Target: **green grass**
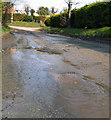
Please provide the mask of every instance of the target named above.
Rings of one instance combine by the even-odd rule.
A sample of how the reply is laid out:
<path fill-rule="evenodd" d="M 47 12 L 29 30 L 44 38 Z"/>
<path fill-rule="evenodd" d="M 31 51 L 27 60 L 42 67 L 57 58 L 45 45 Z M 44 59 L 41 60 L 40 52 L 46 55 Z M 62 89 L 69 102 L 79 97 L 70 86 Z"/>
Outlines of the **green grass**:
<path fill-rule="evenodd" d="M 19 21 L 15 21 L 11 24 L 12 23 L 8 23 L 8 25 L 13 26 L 28 27 L 36 27 L 34 28 L 39 27 L 40 27 L 40 24 L 35 22 L 27 22 Z"/>
<path fill-rule="evenodd" d="M 2 32 L 0 29 L 0 33 L 4 33 L 2 34 L 7 33 L 13 30 L 14 29 L 10 29 L 12 28 L 2 26 Z"/>
<path fill-rule="evenodd" d="M 54 28 L 48 27 L 44 27 L 39 30 L 50 33 L 55 33 L 65 35 L 75 36 L 84 37 L 111 37 L 111 27 L 106 27 L 94 29 L 85 29 L 71 28 Z"/>

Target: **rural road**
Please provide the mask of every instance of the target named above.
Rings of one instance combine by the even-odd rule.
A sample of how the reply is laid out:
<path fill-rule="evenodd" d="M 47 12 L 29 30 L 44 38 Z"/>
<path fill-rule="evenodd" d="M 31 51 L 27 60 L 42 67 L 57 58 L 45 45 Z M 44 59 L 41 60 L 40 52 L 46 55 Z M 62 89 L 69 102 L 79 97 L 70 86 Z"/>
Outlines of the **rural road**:
<path fill-rule="evenodd" d="M 50 34 L 39 32 L 34 29 L 25 28 L 21 27 L 15 27 L 16 31 L 11 34 L 3 37 L 3 48 L 4 50 L 2 54 L 2 70 L 3 68 L 2 90 L 3 97 L 2 114 L 3 118 L 7 117 L 10 118 L 109 118 L 109 95 L 108 91 L 109 87 L 109 48 L 108 44 L 105 44 L 88 41 L 82 41 L 81 39 L 62 36 L 60 35 Z"/>

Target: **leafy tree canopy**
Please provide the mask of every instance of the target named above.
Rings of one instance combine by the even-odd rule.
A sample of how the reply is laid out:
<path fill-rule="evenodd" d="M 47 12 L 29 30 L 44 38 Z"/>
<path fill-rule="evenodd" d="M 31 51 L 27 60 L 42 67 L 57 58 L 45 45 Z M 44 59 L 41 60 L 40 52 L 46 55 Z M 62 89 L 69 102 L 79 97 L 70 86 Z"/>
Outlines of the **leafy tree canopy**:
<path fill-rule="evenodd" d="M 31 15 L 32 17 L 35 12 L 35 10 L 33 9 L 30 10 Z"/>
<path fill-rule="evenodd" d="M 39 10 L 38 9 L 36 13 L 40 15 L 49 15 L 50 13 L 49 9 L 46 7 L 40 7 Z"/>

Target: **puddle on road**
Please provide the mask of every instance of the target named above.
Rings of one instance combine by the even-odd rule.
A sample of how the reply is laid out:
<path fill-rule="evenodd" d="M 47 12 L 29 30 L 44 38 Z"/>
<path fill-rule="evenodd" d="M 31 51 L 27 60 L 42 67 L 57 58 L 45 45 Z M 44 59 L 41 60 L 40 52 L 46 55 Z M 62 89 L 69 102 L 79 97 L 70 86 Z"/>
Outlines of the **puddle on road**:
<path fill-rule="evenodd" d="M 49 54 L 63 54 L 61 52 L 56 50 L 52 49 L 45 47 L 47 48 L 43 47 L 35 47 L 35 48 L 28 46 L 24 46 L 20 48 L 15 48 L 18 49 L 32 49 L 36 50 L 40 52 L 48 53 Z"/>
<path fill-rule="evenodd" d="M 25 35 L 15 34 L 16 38 L 17 38 L 16 42 L 17 42 L 15 47 L 5 50 L 3 54 L 3 117 L 14 118 L 57 118 L 80 118 L 80 117 L 84 118 L 88 117 L 93 118 L 94 116 L 99 118 L 100 117 L 108 117 L 108 98 L 103 89 L 99 88 L 95 84 L 94 82 L 88 81 L 83 80 L 83 77 L 86 78 L 91 79 L 91 77 L 83 76 L 79 73 L 77 73 L 78 68 L 79 69 L 78 65 L 74 64 L 67 60 L 63 60 L 62 53 L 54 49 L 50 49 L 46 47 L 45 41 L 40 41 L 35 37 L 31 35 Z M 35 41 L 37 41 L 36 43 L 35 45 Z"/>
<path fill-rule="evenodd" d="M 27 37 L 29 37 L 17 35 L 15 34 L 18 39 L 17 41 L 20 40 L 23 42 L 17 42 L 15 47 L 6 49 L 3 54 L 3 111 L 3 117 L 16 117 L 20 118 L 21 117 L 23 118 L 28 116 L 29 118 L 32 117 L 39 117 L 37 118 L 43 117 L 47 118 L 48 117 L 59 117 L 72 117 L 75 115 L 71 115 L 68 111 L 63 109 L 63 106 L 59 105 L 59 107 L 55 107 L 55 99 L 56 93 L 58 88 L 56 83 L 48 74 L 49 71 L 52 71 L 54 65 L 53 62 L 59 62 L 57 63 L 61 62 L 56 60 L 61 60 L 60 52 L 49 49 L 46 51 L 38 51 L 38 45 L 33 44 L 33 39 L 30 39 L 28 43 L 27 41 Z M 21 40 L 25 39 L 24 40 L 24 41 Z M 47 53 L 49 54 L 44 54 Z"/>
<path fill-rule="evenodd" d="M 19 35 L 18 33 L 17 38 L 17 42 L 18 44 L 14 47 L 17 49 L 34 49 L 40 52 L 42 52 L 50 54 L 62 54 L 62 52 L 58 50 L 48 48 L 45 44 L 44 41 L 39 41 L 41 40 L 37 41 L 39 40 L 35 37 L 35 38 L 30 36 L 24 36 L 24 37 L 23 39 L 23 35 Z M 35 40 L 36 39 L 36 42 Z"/>

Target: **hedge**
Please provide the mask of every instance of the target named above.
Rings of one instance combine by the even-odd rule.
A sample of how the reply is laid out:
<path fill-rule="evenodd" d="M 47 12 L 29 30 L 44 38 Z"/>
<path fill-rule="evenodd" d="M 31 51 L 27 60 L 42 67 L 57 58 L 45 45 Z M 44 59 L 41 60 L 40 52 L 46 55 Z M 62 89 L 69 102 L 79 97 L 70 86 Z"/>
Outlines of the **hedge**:
<path fill-rule="evenodd" d="M 23 21 L 32 22 L 33 19 L 32 16 L 27 16 L 29 15 L 23 14 L 18 13 L 13 15 L 14 17 L 14 21 Z"/>
<path fill-rule="evenodd" d="M 42 22 L 45 22 L 46 18 L 46 16 L 32 16 L 34 17 L 24 14 L 16 13 L 18 14 L 14 14 L 14 21 L 23 21 L 32 22 L 34 19 L 34 21 L 39 23 L 41 19 Z"/>
<path fill-rule="evenodd" d="M 98 2 L 88 5 L 85 6 L 80 8 L 81 9 L 72 10 L 70 22 L 71 27 L 78 28 L 86 28 L 84 27 L 91 28 L 95 28 L 106 27 L 106 26 L 110 27 L 111 25 L 110 21 L 111 19 L 111 1 L 107 2 Z M 57 15 L 53 15 L 46 19 L 45 23 L 47 26 L 58 27 L 67 27 L 68 23 L 68 15 L 66 11 L 65 13 L 64 13 Z"/>
<path fill-rule="evenodd" d="M 32 16 L 25 15 L 24 19 L 22 20 L 28 22 L 32 22 L 33 20 Z"/>
<path fill-rule="evenodd" d="M 18 13 L 13 15 L 14 17 L 14 21 L 23 21 L 25 16 L 26 16 L 26 14 L 22 14 Z"/>
<path fill-rule="evenodd" d="M 47 19 L 45 22 L 45 23 L 47 26 L 58 27 L 67 27 L 68 23 L 67 19 L 68 21 L 68 13 L 66 12 L 64 13 L 63 13 L 56 15 L 52 15 L 48 18 Z"/>
<path fill-rule="evenodd" d="M 88 5 L 85 6 L 79 9 L 75 10 L 72 11 L 72 14 L 70 22 L 71 22 L 71 26 L 74 27 L 79 28 L 83 28 L 87 26 L 89 28 L 98 28 L 107 26 L 111 26 L 110 20 L 111 16 L 110 12 L 111 10 L 111 1 L 109 2 L 98 2 Z"/>

